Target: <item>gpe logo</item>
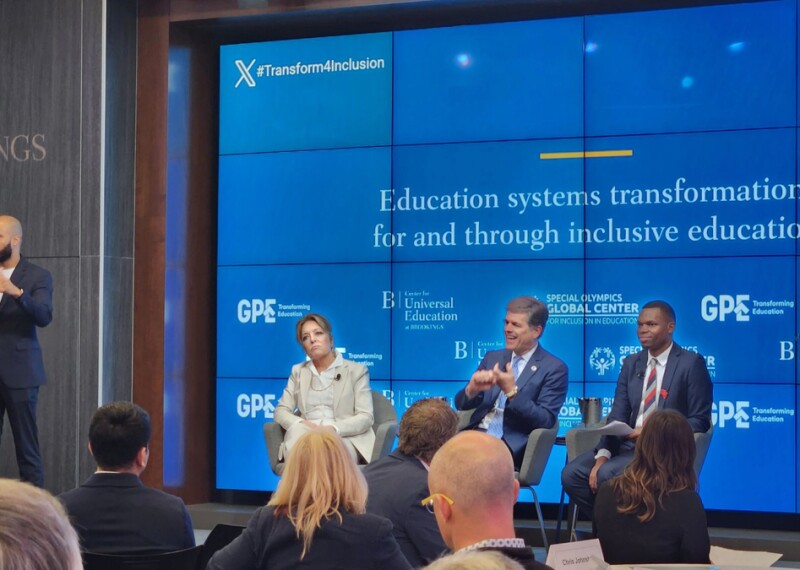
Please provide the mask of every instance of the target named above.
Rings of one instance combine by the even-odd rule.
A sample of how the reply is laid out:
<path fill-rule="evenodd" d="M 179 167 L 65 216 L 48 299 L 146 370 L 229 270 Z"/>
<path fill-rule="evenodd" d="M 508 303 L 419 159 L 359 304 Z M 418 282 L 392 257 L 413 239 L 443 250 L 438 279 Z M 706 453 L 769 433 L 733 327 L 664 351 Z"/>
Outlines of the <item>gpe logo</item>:
<path fill-rule="evenodd" d="M 241 299 L 237 306 L 237 315 L 238 319 L 241 323 L 245 323 L 249 322 L 254 323 L 262 316 L 265 323 L 276 323 L 276 313 L 274 306 L 276 303 L 276 299 Z"/>
<path fill-rule="evenodd" d="M 721 295 L 717 296 L 711 295 L 705 295 L 701 301 L 701 314 L 703 319 L 710 322 L 716 320 L 725 321 L 726 315 L 735 313 L 735 321 L 750 321 L 750 314 L 749 316 L 750 309 L 746 304 L 750 299 L 750 295 Z"/>
<path fill-rule="evenodd" d="M 728 401 L 720 401 L 718 405 L 716 403 L 712 404 L 712 425 L 716 425 L 720 428 L 724 428 L 726 423 L 731 419 L 735 420 L 735 427 L 739 429 L 748 429 L 750 425 L 749 421 L 750 417 L 745 409 L 750 406 L 749 401 L 738 401 L 734 402 Z"/>
<path fill-rule="evenodd" d="M 265 419 L 273 419 L 276 396 L 275 394 L 250 394 L 242 393 L 237 398 L 237 412 L 240 417 L 245 418 L 256 418 L 260 411 Z"/>

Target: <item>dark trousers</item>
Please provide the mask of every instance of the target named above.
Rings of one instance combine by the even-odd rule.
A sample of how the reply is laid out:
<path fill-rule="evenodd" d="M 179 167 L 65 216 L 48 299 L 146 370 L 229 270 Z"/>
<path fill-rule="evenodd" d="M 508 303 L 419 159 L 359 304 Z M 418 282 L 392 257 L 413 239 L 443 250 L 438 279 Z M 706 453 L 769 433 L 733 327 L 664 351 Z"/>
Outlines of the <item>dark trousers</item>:
<path fill-rule="evenodd" d="M 14 441 L 17 461 L 21 480 L 29 482 L 38 487 L 44 487 L 44 478 L 42 462 L 39 446 L 36 418 L 36 409 L 38 398 L 38 387 L 17 389 L 13 389 L 0 385 L 0 436 L 2 428 L 2 419 L 7 412 Z"/>
<path fill-rule="evenodd" d="M 593 511 L 595 496 L 588 484 L 590 473 L 595 464 L 596 451 L 593 449 L 580 455 L 566 465 L 562 472 L 562 485 L 572 501 L 580 508 L 582 512 L 591 518 Z M 598 471 L 598 489 L 606 481 L 620 474 L 632 459 L 634 454 L 634 447 L 632 443 L 627 442 L 621 446 L 618 454 L 611 457 Z"/>

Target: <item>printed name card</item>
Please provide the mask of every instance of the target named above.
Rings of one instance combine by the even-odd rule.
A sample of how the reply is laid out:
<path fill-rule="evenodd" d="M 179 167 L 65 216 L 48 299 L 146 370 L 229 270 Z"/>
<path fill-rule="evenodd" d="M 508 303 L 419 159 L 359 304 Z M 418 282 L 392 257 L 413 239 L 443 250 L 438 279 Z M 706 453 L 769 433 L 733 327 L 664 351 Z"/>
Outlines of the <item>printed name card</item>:
<path fill-rule="evenodd" d="M 609 568 L 605 563 L 598 538 L 589 540 L 550 545 L 549 549 L 546 564 L 555 570 L 595 570 Z"/>

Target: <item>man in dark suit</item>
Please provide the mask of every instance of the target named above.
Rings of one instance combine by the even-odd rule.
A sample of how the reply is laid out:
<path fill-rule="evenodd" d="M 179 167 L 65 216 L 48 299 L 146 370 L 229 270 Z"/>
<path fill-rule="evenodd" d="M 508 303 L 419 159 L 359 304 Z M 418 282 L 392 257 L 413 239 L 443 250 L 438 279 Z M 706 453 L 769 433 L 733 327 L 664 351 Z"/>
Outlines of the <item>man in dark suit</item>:
<path fill-rule="evenodd" d="M 365 467 L 364 472 L 369 488 L 367 512 L 387 518 L 392 522 L 394 535 L 404 555 L 413 568 L 419 568 L 439 557 L 447 548 L 440 535 L 435 518 L 420 502 L 429 495 L 428 484 L 428 467 L 436 451 L 457 432 L 458 416 L 446 401 L 436 398 L 416 401 L 403 415 L 399 429 L 399 448 L 386 457 Z"/>
<path fill-rule="evenodd" d="M 673 339 L 676 318 L 673 308 L 665 301 L 651 301 L 644 305 L 638 317 L 637 334 L 643 350 L 625 359 L 618 380 L 613 405 L 607 421 L 619 421 L 627 424 L 634 430 L 626 437 L 604 436 L 600 441 L 598 447 L 575 458 L 562 470 L 562 484 L 572 500 L 588 515 L 592 514 L 595 494 L 602 483 L 619 474 L 633 458 L 636 441 L 649 414 L 656 409 L 670 409 L 678 411 L 686 417 L 694 432 L 707 432 L 710 426 L 713 389 L 705 361 L 699 354 L 682 349 Z"/>
<path fill-rule="evenodd" d="M 530 570 L 548 570 L 549 567 L 535 560 L 532 549 L 521 539 L 515 537 L 513 509 L 519 492 L 519 483 L 515 477 L 513 460 L 507 446 L 496 438 L 474 431 L 460 432 L 442 446 L 431 462 L 428 480 L 431 495 L 423 500 L 426 507 L 433 510 L 441 535 L 448 547 L 456 553 L 477 550 L 498 551 Z"/>
<path fill-rule="evenodd" d="M 558 421 L 558 414 L 566 398 L 568 383 L 568 369 L 562 361 L 545 350 L 539 343 L 549 316 L 547 305 L 532 297 L 519 297 L 508 303 L 505 321 L 505 350 L 490 351 L 484 357 L 466 387 L 456 394 L 455 403 L 459 410 L 475 409 L 465 429 L 479 429 L 502 439 L 510 447 L 517 469 L 521 464 L 529 434 L 535 429 L 553 427 Z"/>
<path fill-rule="evenodd" d="M 195 546 L 194 534 L 188 512 L 181 498 L 144 486 L 139 477 L 146 467 L 149 455 L 150 422 L 149 415 L 139 406 L 125 401 L 104 405 L 96 411 L 91 421 L 89 432 L 89 448 L 99 468 L 83 485 L 59 496 L 65 507 L 86 551 L 110 554 L 154 554 L 185 549 Z"/>
<path fill-rule="evenodd" d="M 39 448 L 36 414 L 39 387 L 46 382 L 43 360 L 36 329 L 48 325 L 52 319 L 52 278 L 48 271 L 31 263 L 21 257 L 22 228 L 18 219 L 5 215 L 0 215 L 0 430 L 4 416 L 7 412 L 14 440 L 16 456 L 21 479 L 40 487 L 44 485 L 43 465 Z"/>

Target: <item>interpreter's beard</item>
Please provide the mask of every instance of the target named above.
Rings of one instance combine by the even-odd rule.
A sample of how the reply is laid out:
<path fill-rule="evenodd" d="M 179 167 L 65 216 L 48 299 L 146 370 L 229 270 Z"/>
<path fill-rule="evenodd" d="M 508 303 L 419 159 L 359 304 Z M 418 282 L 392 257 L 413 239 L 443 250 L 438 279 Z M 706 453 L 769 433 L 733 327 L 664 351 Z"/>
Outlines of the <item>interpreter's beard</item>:
<path fill-rule="evenodd" d="M 0 252 L 0 263 L 3 263 L 10 259 L 12 255 L 12 249 L 10 241 Z"/>

